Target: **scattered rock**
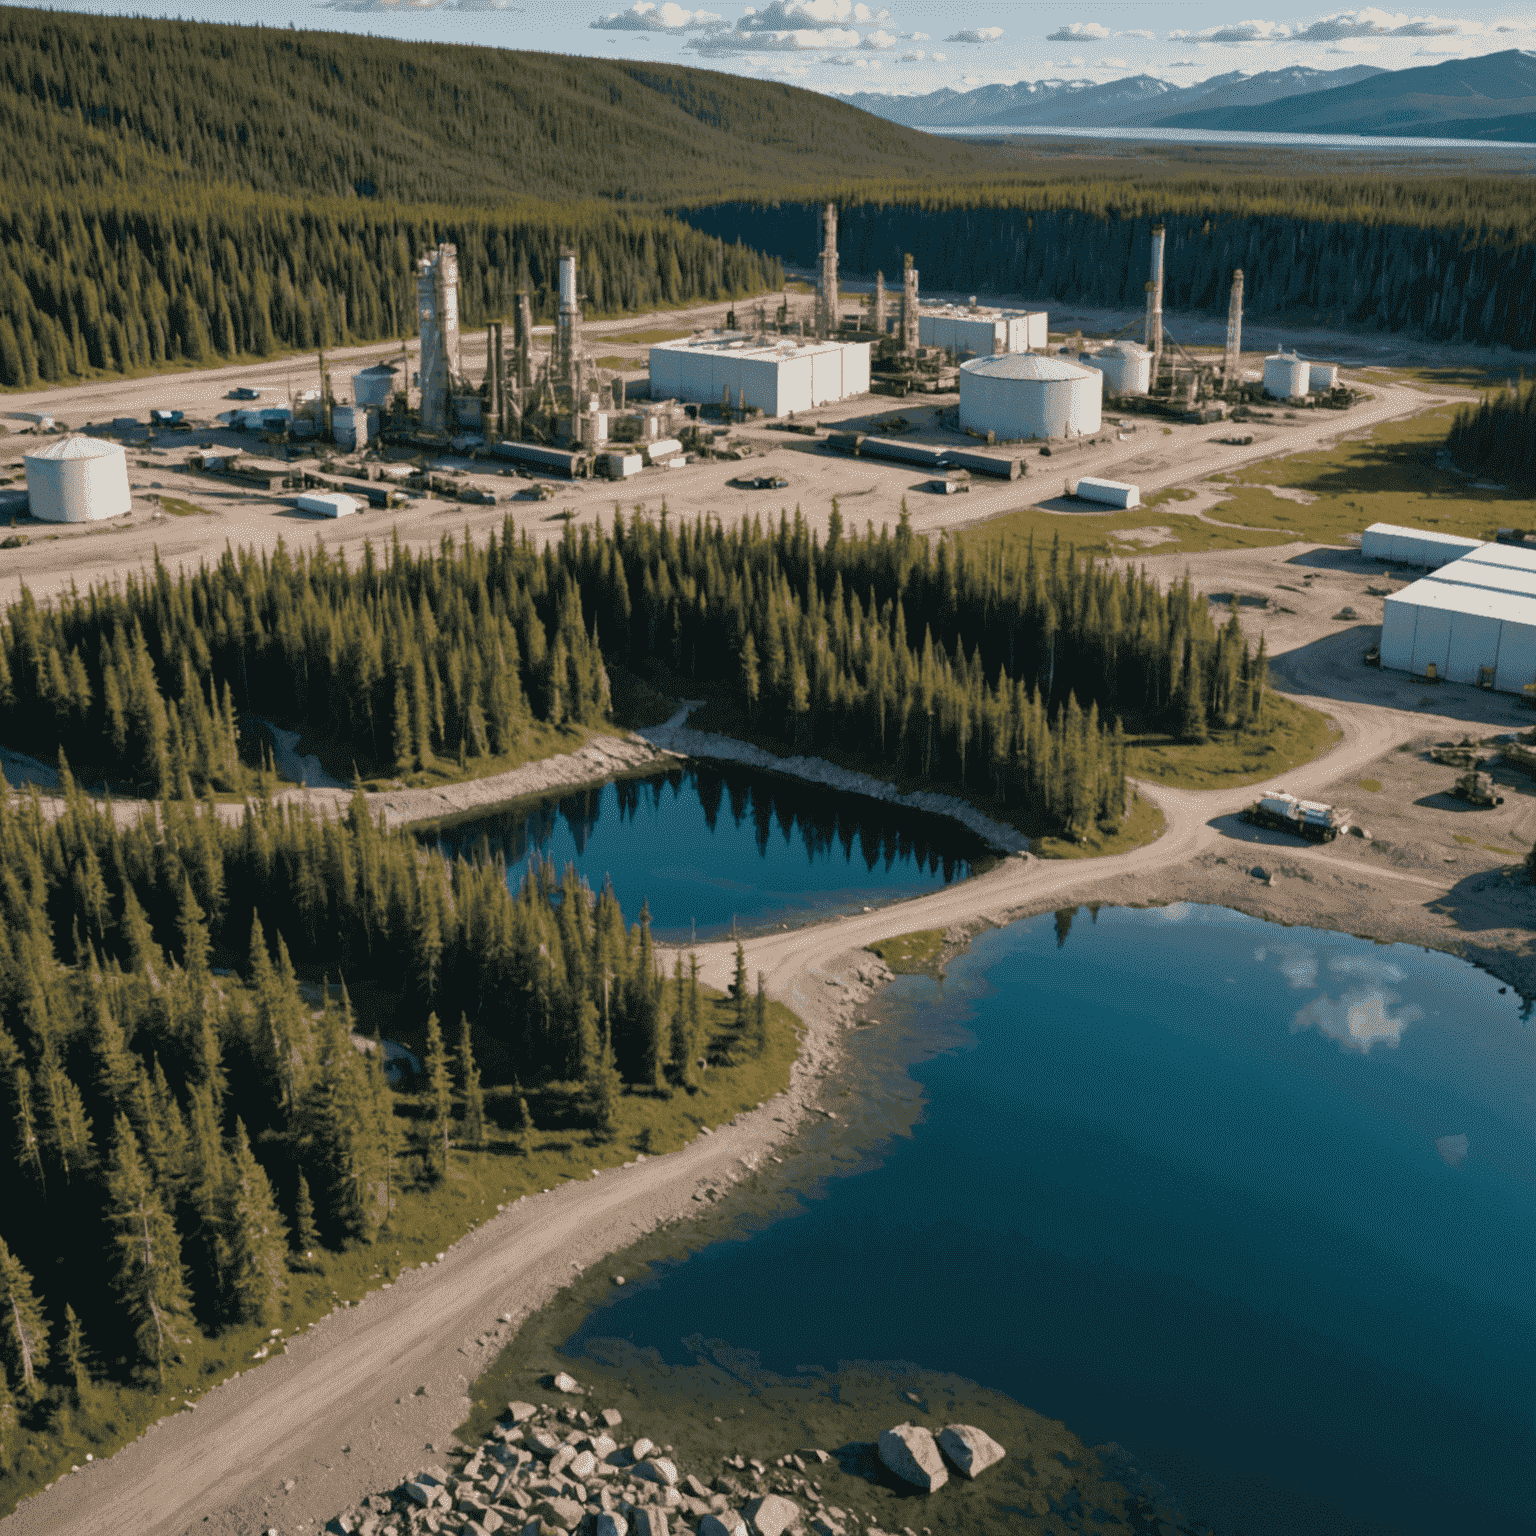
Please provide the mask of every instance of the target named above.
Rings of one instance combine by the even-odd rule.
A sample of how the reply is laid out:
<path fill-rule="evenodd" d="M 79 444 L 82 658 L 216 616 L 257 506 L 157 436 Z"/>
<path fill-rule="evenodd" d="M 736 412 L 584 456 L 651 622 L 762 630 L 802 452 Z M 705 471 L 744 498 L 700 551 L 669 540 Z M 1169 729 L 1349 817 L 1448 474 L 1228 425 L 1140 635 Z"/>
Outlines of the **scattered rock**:
<path fill-rule="evenodd" d="M 636 1462 L 644 1460 L 655 1447 L 654 1442 L 645 1437 L 641 1437 L 636 1439 L 630 1449 L 631 1458 Z"/>
<path fill-rule="evenodd" d="M 832 1458 L 827 1452 L 818 1448 L 802 1448 L 796 1454 L 807 1461 L 813 1460 L 821 1464 L 828 1464 Z"/>
<path fill-rule="evenodd" d="M 880 1434 L 878 1453 L 883 1464 L 895 1475 L 904 1481 L 929 1493 L 934 1492 L 948 1481 L 948 1474 L 933 1435 L 925 1427 L 904 1423 Z"/>
<path fill-rule="evenodd" d="M 665 1457 L 649 1457 L 632 1468 L 635 1475 L 669 1488 L 675 1486 L 678 1480 L 678 1471 L 674 1462 Z"/>
<path fill-rule="evenodd" d="M 541 1500 L 531 1511 L 539 1520 L 560 1530 L 575 1531 L 581 1523 L 585 1514 L 583 1506 L 572 1499 L 561 1497 L 552 1497 Z"/>
<path fill-rule="evenodd" d="M 1267 882 L 1270 878 L 1269 872 L 1259 865 L 1255 865 L 1250 869 L 1249 874 L 1254 878 L 1262 882 Z"/>
<path fill-rule="evenodd" d="M 668 1514 L 664 1511 L 648 1507 L 635 1508 L 632 1518 L 632 1536 L 670 1536 Z"/>
<path fill-rule="evenodd" d="M 723 1511 L 705 1514 L 700 1521 L 698 1529 L 698 1536 L 749 1536 L 745 1523 L 737 1512 L 728 1509 Z"/>
<path fill-rule="evenodd" d="M 785 1531 L 797 1523 L 800 1517 L 799 1507 L 792 1501 L 778 1494 L 771 1493 L 747 1503 L 742 1512 L 757 1536 L 782 1536 Z"/>
<path fill-rule="evenodd" d="M 561 1372 L 554 1375 L 550 1384 L 553 1390 L 569 1395 L 581 1395 L 582 1389 L 575 1379 L 565 1372 Z"/>
<path fill-rule="evenodd" d="M 598 1515 L 595 1526 L 595 1536 L 628 1536 L 629 1523 L 618 1511 L 605 1511 Z"/>
<path fill-rule="evenodd" d="M 520 1425 L 535 1417 L 537 1410 L 534 1405 L 519 1401 L 510 1401 L 507 1405 L 507 1415 L 514 1425 Z"/>
<path fill-rule="evenodd" d="M 610 1407 L 601 1411 L 599 1417 L 604 1425 L 611 1429 L 620 1426 L 623 1421 L 623 1415 L 618 1411 Z"/>
<path fill-rule="evenodd" d="M 938 1446 L 947 1460 L 964 1476 L 972 1479 L 1007 1455 L 1005 1449 L 983 1431 L 973 1426 L 955 1424 L 944 1427 L 937 1438 Z"/>

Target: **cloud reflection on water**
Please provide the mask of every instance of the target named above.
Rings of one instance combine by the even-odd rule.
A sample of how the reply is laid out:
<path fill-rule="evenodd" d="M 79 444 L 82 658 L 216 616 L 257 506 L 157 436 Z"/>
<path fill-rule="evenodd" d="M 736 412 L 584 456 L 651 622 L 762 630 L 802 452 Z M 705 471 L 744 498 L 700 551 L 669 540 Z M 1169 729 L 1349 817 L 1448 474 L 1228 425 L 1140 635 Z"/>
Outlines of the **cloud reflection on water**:
<path fill-rule="evenodd" d="M 1327 973 L 1356 983 L 1346 987 L 1340 996 L 1315 996 L 1296 1013 L 1290 1027 L 1293 1034 L 1312 1028 L 1348 1049 L 1367 1053 L 1375 1044 L 1399 1045 L 1404 1028 L 1425 1016 L 1416 1003 L 1397 1008 L 1401 996 L 1390 988 L 1406 978 L 1403 969 L 1389 960 L 1369 955 L 1340 955 L 1327 960 Z M 1273 956 L 1277 968 L 1294 990 L 1309 990 L 1319 985 L 1320 967 L 1316 951 L 1299 946 L 1270 949 L 1266 946 L 1255 950 L 1255 960 L 1264 965 Z"/>

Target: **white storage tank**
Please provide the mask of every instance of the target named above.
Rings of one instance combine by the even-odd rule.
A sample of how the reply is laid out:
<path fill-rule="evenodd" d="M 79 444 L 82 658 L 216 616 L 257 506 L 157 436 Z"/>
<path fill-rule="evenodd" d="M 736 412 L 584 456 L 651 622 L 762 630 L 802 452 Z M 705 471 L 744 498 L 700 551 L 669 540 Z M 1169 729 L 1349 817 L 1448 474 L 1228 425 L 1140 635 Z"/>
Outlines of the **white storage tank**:
<path fill-rule="evenodd" d="M 1144 396 L 1150 392 L 1151 384 L 1152 353 L 1132 341 L 1118 341 L 1102 349 L 1097 354 L 1084 354 L 1080 360 L 1084 366 L 1098 369 L 1104 375 L 1104 388 L 1113 393 Z"/>
<path fill-rule="evenodd" d="M 1101 503 L 1118 508 L 1135 508 L 1140 506 L 1139 487 L 1134 484 L 1093 477 L 1079 478 L 1075 491 L 1077 498 Z"/>
<path fill-rule="evenodd" d="M 353 399 L 358 406 L 386 408 L 395 389 L 396 369 L 390 365 L 379 363 L 362 370 L 352 376 Z"/>
<path fill-rule="evenodd" d="M 1282 353 L 1266 357 L 1264 367 L 1264 392 L 1272 398 L 1287 400 L 1305 396 L 1309 391 L 1310 365 L 1295 355 Z"/>
<path fill-rule="evenodd" d="M 1338 365 L 1312 362 L 1308 366 L 1308 387 L 1310 392 L 1315 393 L 1329 391 L 1338 387 Z"/>
<path fill-rule="evenodd" d="M 351 496 L 341 493 L 306 493 L 297 498 L 298 509 L 319 515 L 336 518 L 357 513 L 360 509 L 360 502 Z"/>
<path fill-rule="evenodd" d="M 999 440 L 1049 439 L 1092 434 L 1100 429 L 1104 374 L 1060 358 L 1030 353 L 975 359 L 962 364 L 959 370 L 960 390 L 959 423 L 964 430 L 995 433 Z"/>
<path fill-rule="evenodd" d="M 127 513 L 132 506 L 124 451 L 121 445 L 81 436 L 68 436 L 23 456 L 31 516 L 41 521 L 71 523 L 105 519 Z"/>
<path fill-rule="evenodd" d="M 336 406 L 332 413 L 333 435 L 337 445 L 346 450 L 366 447 L 376 438 L 376 412 L 361 406 Z"/>

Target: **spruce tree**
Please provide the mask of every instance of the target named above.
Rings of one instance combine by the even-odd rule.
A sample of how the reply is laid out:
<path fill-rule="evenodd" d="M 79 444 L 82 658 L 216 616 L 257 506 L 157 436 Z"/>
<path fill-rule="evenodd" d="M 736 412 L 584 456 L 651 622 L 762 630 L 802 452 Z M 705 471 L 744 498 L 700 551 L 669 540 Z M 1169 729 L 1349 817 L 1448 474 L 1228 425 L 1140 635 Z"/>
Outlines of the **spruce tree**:
<path fill-rule="evenodd" d="M 619 1105 L 622 1092 L 622 1082 L 614 1061 L 611 1046 L 605 1046 L 589 1083 L 587 1093 L 590 1119 L 596 1136 L 603 1140 L 612 1140 L 617 1132 Z"/>
<path fill-rule="evenodd" d="M 84 1397 L 91 1385 L 88 1353 L 84 1338 L 83 1328 L 72 1306 L 66 1303 L 65 1312 L 65 1332 L 63 1352 L 73 1392 L 77 1403 Z"/>
<path fill-rule="evenodd" d="M 312 1258 L 314 1249 L 320 1245 L 315 1223 L 315 1212 L 309 1185 L 302 1171 L 298 1174 L 293 1234 L 295 1250 L 306 1260 Z"/>
<path fill-rule="evenodd" d="M 426 1031 L 426 1078 L 427 1118 L 423 1155 L 426 1171 L 432 1182 L 442 1182 L 447 1176 L 452 1125 L 452 1095 L 447 1054 L 436 1013 L 428 1016 Z"/>
<path fill-rule="evenodd" d="M 36 1396 L 40 1389 L 39 1375 L 47 1366 L 49 1355 L 48 1327 L 40 1303 L 34 1295 L 32 1277 L 0 1238 L 0 1356 L 26 1396 Z"/>
<path fill-rule="evenodd" d="M 535 1128 L 526 1097 L 519 1093 L 516 1099 L 516 1122 L 513 1128 L 518 1152 L 525 1157 L 530 1156 L 533 1149 L 532 1140 Z"/>
<path fill-rule="evenodd" d="M 764 974 L 759 972 L 757 978 L 757 988 L 754 1001 L 753 1020 L 753 1046 L 756 1053 L 760 1056 L 766 1052 L 768 1041 L 768 1002 Z"/>
<path fill-rule="evenodd" d="M 735 1024 L 738 1031 L 744 1030 L 746 1024 L 748 983 L 746 962 L 743 945 L 738 940 L 735 952 L 735 970 L 731 990 L 734 1007 Z"/>
<path fill-rule="evenodd" d="M 464 1142 L 475 1149 L 483 1148 L 485 1139 L 485 1105 L 479 1070 L 473 1058 L 470 1027 L 467 1015 L 461 1013 L 460 1039 L 457 1063 L 464 1106 L 463 1120 Z"/>
<path fill-rule="evenodd" d="M 17 1438 L 18 1418 L 14 1397 L 4 1368 L 0 1366 L 0 1471 L 8 1471 Z"/>
<path fill-rule="evenodd" d="M 112 1232 L 115 1252 L 113 1284 L 130 1320 L 140 1360 L 153 1366 L 163 1382 L 165 1361 L 175 1345 L 188 1342 L 194 1329 L 176 1229 L 139 1151 L 137 1140 L 126 1116 L 118 1116 L 112 1158 L 106 1174 L 106 1220 Z"/>
<path fill-rule="evenodd" d="M 237 1322 L 267 1325 L 276 1317 L 286 1282 L 284 1255 L 287 1235 L 273 1198 L 267 1175 L 255 1158 L 243 1123 L 237 1119 L 229 1159 L 229 1171 L 223 1202 L 223 1230 L 229 1258 L 226 1277 L 228 1314 Z"/>

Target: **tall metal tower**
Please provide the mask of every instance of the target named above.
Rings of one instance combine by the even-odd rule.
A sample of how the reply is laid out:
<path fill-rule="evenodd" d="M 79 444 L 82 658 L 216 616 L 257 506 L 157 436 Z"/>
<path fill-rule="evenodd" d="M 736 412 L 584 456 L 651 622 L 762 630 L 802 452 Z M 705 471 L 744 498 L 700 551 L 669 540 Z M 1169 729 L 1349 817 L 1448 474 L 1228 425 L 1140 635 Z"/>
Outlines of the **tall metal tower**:
<path fill-rule="evenodd" d="M 817 315 L 817 333 L 821 338 L 835 337 L 840 329 L 838 275 L 837 232 L 837 209 L 835 203 L 827 202 L 823 212 L 823 246 L 820 259 L 821 268 Z"/>
<path fill-rule="evenodd" d="M 1242 268 L 1234 269 L 1231 287 L 1223 375 L 1224 389 L 1231 390 L 1237 388 L 1241 381 L 1241 368 L 1240 364 L 1244 279 Z"/>
<path fill-rule="evenodd" d="M 459 323 L 457 258 L 455 245 L 444 243 L 419 259 L 417 279 L 420 335 L 421 425 L 427 431 L 444 431 L 448 425 L 449 397 L 460 381 L 462 372 Z"/>
<path fill-rule="evenodd" d="M 1165 227 L 1159 223 L 1152 231 L 1150 280 L 1147 285 L 1147 312 L 1145 346 L 1153 355 L 1153 385 L 1155 389 L 1163 348 L 1163 299 Z"/>
<path fill-rule="evenodd" d="M 909 253 L 904 255 L 903 270 L 903 288 L 900 320 L 902 351 L 910 357 L 916 354 L 919 344 L 918 308 L 919 274 L 913 263 L 913 256 Z"/>
<path fill-rule="evenodd" d="M 577 288 L 577 256 L 575 251 L 567 248 L 561 251 L 559 259 L 559 306 L 557 314 L 552 372 L 554 380 L 570 390 L 573 410 L 578 408 L 582 315 Z"/>

